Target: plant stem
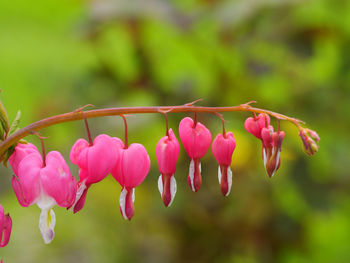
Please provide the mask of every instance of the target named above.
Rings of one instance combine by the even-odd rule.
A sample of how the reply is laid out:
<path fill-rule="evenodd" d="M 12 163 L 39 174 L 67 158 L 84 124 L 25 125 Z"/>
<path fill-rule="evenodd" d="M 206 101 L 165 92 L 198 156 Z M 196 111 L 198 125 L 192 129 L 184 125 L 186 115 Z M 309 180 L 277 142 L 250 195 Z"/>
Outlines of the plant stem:
<path fill-rule="evenodd" d="M 193 112 L 195 113 L 200 112 L 204 113 L 227 112 L 235 112 L 240 111 L 258 113 L 264 113 L 281 120 L 292 122 L 299 130 L 303 122 L 300 120 L 267 110 L 253 107 L 247 104 L 242 104 L 237 106 L 223 107 L 206 107 L 189 105 L 171 106 L 138 107 L 107 108 L 87 111 L 75 111 L 54 116 L 37 121 L 19 130 L 0 143 L 0 157 L 4 154 L 8 148 L 31 133 L 56 124 L 84 119 L 84 117 L 89 118 L 127 114 L 134 114 L 157 113 L 164 111 L 175 113 L 184 112 Z"/>

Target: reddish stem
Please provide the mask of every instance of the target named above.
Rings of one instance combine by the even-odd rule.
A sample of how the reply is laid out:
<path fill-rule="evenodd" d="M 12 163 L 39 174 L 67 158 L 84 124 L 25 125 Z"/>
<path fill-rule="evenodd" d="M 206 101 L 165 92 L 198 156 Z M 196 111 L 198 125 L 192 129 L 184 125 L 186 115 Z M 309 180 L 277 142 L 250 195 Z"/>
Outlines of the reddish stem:
<path fill-rule="evenodd" d="M 85 115 L 86 114 L 83 114 L 84 118 L 84 121 L 87 133 L 89 144 L 91 147 L 93 144 L 93 143 L 89 127 L 87 119 Z"/>
<path fill-rule="evenodd" d="M 291 122 L 300 129 L 303 122 L 300 120 L 267 110 L 253 107 L 247 104 L 242 104 L 237 106 L 223 107 L 205 107 L 189 105 L 171 106 L 167 106 L 159 107 L 161 106 L 149 107 L 136 107 L 114 108 L 108 108 L 93 110 L 83 112 L 79 111 L 75 111 L 54 116 L 35 122 L 19 130 L 0 143 L 0 157 L 7 151 L 7 149 L 23 138 L 35 131 L 57 124 L 72 121 L 84 119 L 84 115 L 87 118 L 92 118 L 106 116 L 111 116 L 125 114 L 159 113 L 159 111 L 170 111 L 174 113 L 183 112 L 196 112 L 194 113 L 202 112 L 206 113 L 223 112 L 234 112 L 238 111 L 260 113 L 264 113 L 281 120 L 285 120 Z"/>
<path fill-rule="evenodd" d="M 124 115 L 119 115 L 123 118 L 125 130 L 125 132 L 124 148 L 125 149 L 129 148 L 128 147 L 128 128 L 126 119 Z"/>

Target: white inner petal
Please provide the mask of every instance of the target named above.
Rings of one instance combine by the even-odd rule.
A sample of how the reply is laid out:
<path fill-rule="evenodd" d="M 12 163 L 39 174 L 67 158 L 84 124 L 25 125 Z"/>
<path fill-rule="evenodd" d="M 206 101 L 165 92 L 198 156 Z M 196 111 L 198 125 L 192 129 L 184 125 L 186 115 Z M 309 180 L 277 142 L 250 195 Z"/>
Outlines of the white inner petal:
<path fill-rule="evenodd" d="M 132 201 L 134 204 L 135 200 L 135 188 L 133 188 L 132 191 Z"/>
<path fill-rule="evenodd" d="M 160 175 L 158 179 L 158 189 L 160 193 L 161 197 L 163 193 L 163 188 L 162 175 Z"/>
<path fill-rule="evenodd" d="M 39 220 L 39 226 L 43 240 L 44 240 L 45 244 L 48 244 L 53 240 L 54 236 L 54 229 L 56 221 L 55 214 L 53 210 L 51 209 L 42 209 Z"/>
<path fill-rule="evenodd" d="M 274 170 L 271 176 L 272 178 L 277 170 L 280 160 L 280 151 L 278 150 L 276 158 L 276 162 Z"/>
<path fill-rule="evenodd" d="M 263 150 L 263 157 L 265 169 L 266 169 L 267 159 L 266 149 L 264 147 Z"/>
<path fill-rule="evenodd" d="M 227 170 L 227 176 L 228 186 L 228 190 L 226 194 L 226 196 L 228 196 L 231 190 L 232 182 L 232 172 L 230 166 L 229 166 Z"/>
<path fill-rule="evenodd" d="M 194 178 L 195 166 L 194 161 L 192 158 L 190 163 L 189 170 L 189 174 L 191 185 L 192 192 L 193 191 L 195 191 L 194 184 Z"/>
<path fill-rule="evenodd" d="M 171 178 L 170 182 L 170 186 L 171 200 L 168 206 L 170 206 L 172 203 L 174 199 L 175 195 L 177 191 L 177 186 L 176 181 L 174 175 L 172 175 Z"/>
<path fill-rule="evenodd" d="M 73 204 L 69 209 L 70 211 L 74 211 L 74 208 L 76 204 L 79 200 L 81 197 L 83 193 L 86 188 L 85 182 L 84 183 L 83 181 L 77 190 L 75 200 Z"/>
<path fill-rule="evenodd" d="M 221 184 L 221 180 L 222 176 L 221 172 L 220 165 L 218 167 L 218 178 L 219 184 Z"/>
<path fill-rule="evenodd" d="M 126 199 L 127 191 L 124 187 L 120 195 L 120 199 L 119 202 L 123 218 L 126 219 L 128 219 L 125 212 Z"/>

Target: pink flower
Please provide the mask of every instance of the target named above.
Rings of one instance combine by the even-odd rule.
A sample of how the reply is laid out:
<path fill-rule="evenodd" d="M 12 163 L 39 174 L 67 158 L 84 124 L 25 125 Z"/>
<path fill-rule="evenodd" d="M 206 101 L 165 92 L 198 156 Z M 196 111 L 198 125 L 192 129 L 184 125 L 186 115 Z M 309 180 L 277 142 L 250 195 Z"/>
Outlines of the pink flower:
<path fill-rule="evenodd" d="M 4 215 L 4 210 L 0 203 L 0 247 L 4 247 L 8 244 L 10 237 L 12 226 L 12 220 L 9 214 Z"/>
<path fill-rule="evenodd" d="M 171 129 L 170 129 L 167 136 L 162 137 L 159 141 L 156 147 L 156 153 L 158 164 L 159 170 L 161 174 L 158 180 L 158 188 L 162 197 L 163 202 L 166 207 L 170 206 L 174 199 L 177 190 L 176 181 L 174 177 L 174 174 L 176 170 L 176 165 L 178 157 L 180 151 L 180 147 L 177 139 L 175 135 Z"/>
<path fill-rule="evenodd" d="M 219 165 L 218 170 L 218 177 L 222 194 L 226 197 L 230 192 L 232 184 L 232 172 L 230 168 L 233 153 L 236 147 L 236 143 L 232 131 L 224 134 L 218 134 L 214 140 L 212 146 L 212 150 L 213 154 Z"/>
<path fill-rule="evenodd" d="M 197 192 L 201 185 L 202 180 L 201 175 L 201 167 L 200 160 L 206 153 L 210 146 L 211 140 L 211 134 L 209 130 L 205 126 L 199 122 L 195 123 L 190 117 L 185 117 L 187 118 L 182 119 L 179 125 L 179 134 L 184 147 L 188 155 L 191 159 L 189 171 L 188 181 L 192 191 Z"/>
<path fill-rule="evenodd" d="M 56 204 L 62 207 L 69 207 L 74 201 L 76 189 L 76 182 L 75 178 L 71 176 L 69 168 L 61 154 L 57 151 L 53 151 L 47 154 L 44 162 L 39 152 L 35 151 L 28 154 L 18 163 L 14 159 L 14 169 L 17 169 L 17 176 L 13 176 L 12 183 L 13 188 L 19 202 L 22 206 L 26 207 L 36 203 L 41 210 L 39 225 L 40 230 L 45 243 L 50 243 L 54 237 L 55 215 L 54 211 L 52 209 Z"/>
<path fill-rule="evenodd" d="M 262 141 L 263 145 L 263 155 L 264 165 L 269 177 L 272 177 L 278 169 L 280 165 L 281 161 L 280 155 L 282 142 L 286 134 L 282 131 L 278 131 L 274 132 L 274 130 L 272 126 L 271 125 L 267 128 L 263 128 L 261 132 Z"/>
<path fill-rule="evenodd" d="M 71 149 L 70 156 L 70 160 L 75 164 L 79 166 L 79 177 L 78 188 L 74 204 L 70 208 L 75 213 L 79 211 L 83 208 L 88 190 L 91 185 L 104 179 L 111 171 L 119 159 L 119 152 L 113 139 L 107 135 L 101 134 L 94 139 L 93 145 L 89 145 L 87 141 L 83 139 L 78 139 Z"/>
<path fill-rule="evenodd" d="M 143 145 L 136 143 L 131 144 L 128 148 L 124 148 L 123 142 L 118 138 L 113 138 L 115 146 L 117 144 L 120 151 L 120 156 L 119 160 L 114 167 L 112 171 L 112 175 L 119 183 L 122 187 L 122 191 L 120 197 L 120 210 L 122 215 L 124 219 L 131 219 L 134 214 L 135 188 L 143 182 L 149 171 L 150 167 L 150 159 L 146 150 Z"/>
<path fill-rule="evenodd" d="M 261 131 L 264 127 L 268 127 L 270 124 L 270 118 L 267 114 L 261 113 L 256 117 L 250 117 L 245 120 L 244 126 L 246 130 L 257 138 L 262 139 L 261 136 Z"/>

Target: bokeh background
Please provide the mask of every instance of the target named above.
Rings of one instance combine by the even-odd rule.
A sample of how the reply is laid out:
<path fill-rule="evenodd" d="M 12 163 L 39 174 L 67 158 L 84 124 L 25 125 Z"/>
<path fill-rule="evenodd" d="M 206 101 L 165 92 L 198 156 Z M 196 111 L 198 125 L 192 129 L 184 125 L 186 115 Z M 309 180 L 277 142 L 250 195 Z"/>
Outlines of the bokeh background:
<path fill-rule="evenodd" d="M 203 185 L 199 193 L 192 193 L 187 185 L 188 159 L 182 147 L 176 175 L 179 190 L 171 208 L 164 208 L 157 187 L 158 171 L 155 154 L 155 144 L 165 133 L 164 119 L 160 114 L 129 116 L 129 141 L 145 144 L 152 161 L 150 173 L 142 185 L 136 189 L 135 215 L 131 222 L 122 220 L 118 205 L 120 185 L 110 176 L 90 189 L 84 210 L 74 215 L 56 206 L 56 236 L 51 245 L 44 245 L 38 228 L 39 210 L 36 206 L 24 208 L 19 205 L 10 185 L 12 169 L 0 167 L 0 202 L 13 218 L 13 230 L 9 246 L 0 249 L 0 256 L 6 263 L 105 262 L 232 262 L 243 263 L 266 262 L 300 263 L 307 262 L 350 262 L 350 163 L 349 159 L 350 85 L 350 0 L 234 0 L 175 0 L 171 1 L 151 0 L 144 1 L 100 0 L 83 1 L 73 0 L 13 0 L 0 2 L 0 78 L 1 98 L 12 121 L 18 109 L 22 111 L 21 127 L 42 118 L 70 111 L 89 103 L 98 107 L 176 105 L 203 98 L 202 105 L 213 106 L 237 105 L 252 100 L 258 101 L 257 106 L 273 110 L 305 120 L 311 129 L 315 129 L 321 137 L 319 152 L 313 157 L 305 155 L 295 127 L 283 121 L 282 128 L 286 133 L 282 155 L 282 164 L 274 179 L 268 179 L 263 167 L 260 142 L 244 130 L 243 123 L 249 113 L 226 113 L 227 129 L 234 132 L 237 143 L 232 165 L 234 180 L 230 197 L 222 198 L 217 180 L 217 165 L 210 150 L 202 161 Z M 60 150 L 68 161 L 70 148 L 78 137 L 87 138 L 82 121 L 62 124 L 42 130 L 48 150 Z M 93 135 L 101 133 L 123 137 L 122 120 L 116 116 L 89 120 Z M 200 114 L 198 119 L 211 129 L 213 136 L 222 130 L 218 117 Z M 177 126 L 184 114 L 169 114 L 170 124 L 178 137 Z M 28 140 L 39 146 L 38 138 L 29 135 Z M 77 168 L 70 164 L 73 174 L 77 176 Z"/>

